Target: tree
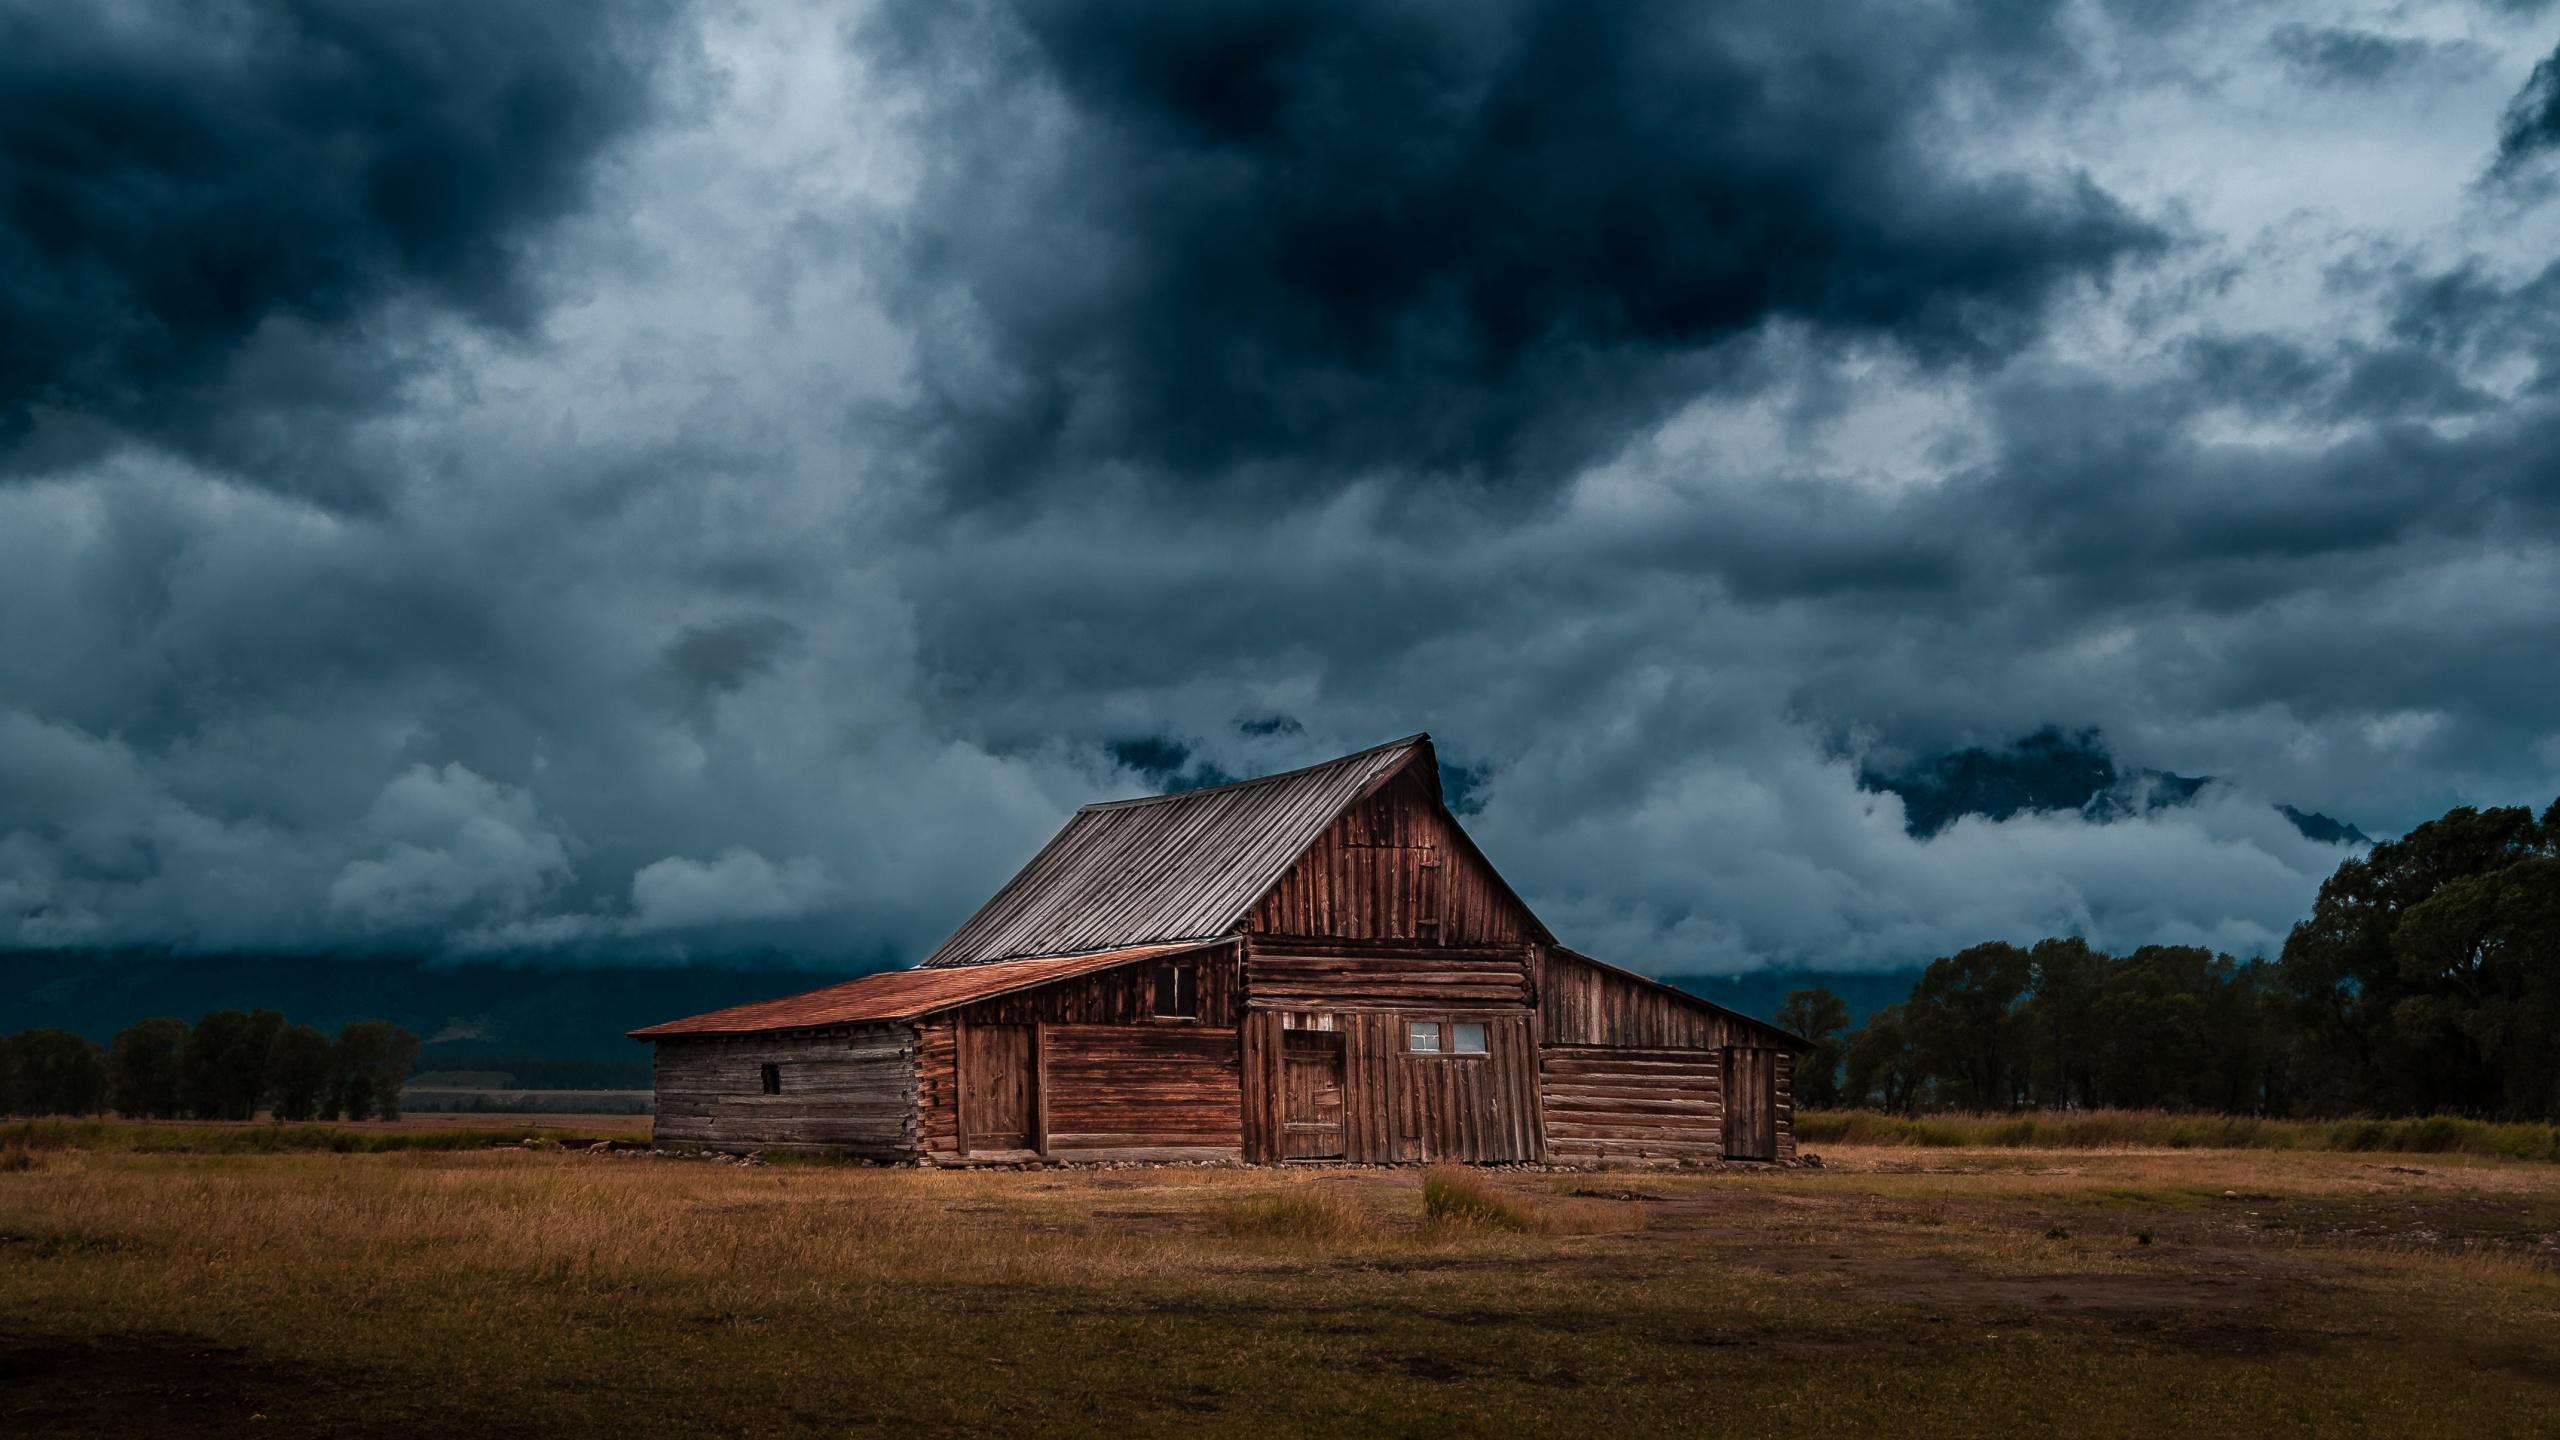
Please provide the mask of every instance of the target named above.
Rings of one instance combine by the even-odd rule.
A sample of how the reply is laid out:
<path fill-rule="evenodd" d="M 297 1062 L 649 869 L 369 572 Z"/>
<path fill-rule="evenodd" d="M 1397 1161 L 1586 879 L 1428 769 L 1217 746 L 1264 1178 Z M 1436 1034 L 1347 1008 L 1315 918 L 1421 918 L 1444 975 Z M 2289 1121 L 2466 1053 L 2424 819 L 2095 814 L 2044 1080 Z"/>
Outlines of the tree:
<path fill-rule="evenodd" d="M 272 1108 L 277 1120 L 301 1121 L 336 1112 L 336 1050 L 327 1036 L 309 1025 L 296 1024 L 280 1029 L 273 1042 L 267 1068 Z"/>
<path fill-rule="evenodd" d="M 1776 1023 L 1813 1043 L 1813 1049 L 1797 1059 L 1794 1072 L 1794 1093 L 1798 1103 L 1810 1108 L 1832 1108 L 1840 1102 L 1839 1072 L 1847 1048 L 1840 1037 L 1849 1024 L 1847 1003 L 1825 986 L 1790 991 L 1776 1013 Z"/>
<path fill-rule="evenodd" d="M 2473 1113 L 2528 1119 L 2560 1114 L 2560 859 L 2526 859 L 2491 873 L 2453 881 L 2404 913 L 2392 933 L 2392 948 L 2405 993 L 2392 1013 L 2402 1048 L 2431 1057 L 2439 1069 L 2431 1085 L 2438 1102 Z"/>
<path fill-rule="evenodd" d="M 83 1115 L 99 1112 L 105 1100 L 107 1078 L 104 1057 L 97 1046 L 82 1036 L 56 1028 L 24 1031 L 13 1037 L 9 1046 L 16 1063 L 19 1113 Z"/>
<path fill-rule="evenodd" d="M 1948 1091 L 1941 1098 L 1973 1110 L 2010 1109 L 2027 1097 L 2027 1031 L 2021 1003 L 2035 974 L 2028 951 L 1994 941 L 1934 961 L 1927 967 L 1905 1004 L 1904 1020 L 1920 1069 Z"/>
<path fill-rule="evenodd" d="M 2077 938 L 2041 940 L 2029 950 L 2033 995 L 2026 1005 L 2031 1094 L 2039 1104 L 2065 1107 L 2098 1105 L 2095 1066 L 2098 1040 L 2097 998 L 2112 958 Z"/>
<path fill-rule="evenodd" d="M 171 1118 L 183 1113 L 181 1066 L 190 1031 L 185 1022 L 170 1016 L 142 1021 L 115 1035 L 108 1059 L 110 1105 L 120 1114 L 133 1118 Z"/>
<path fill-rule="evenodd" d="M 1847 1039 L 1844 1061 L 1846 1077 L 1845 1098 L 1852 1104 L 1870 1106 L 1897 1113 L 1915 1113 L 1921 1096 L 1921 1074 L 1909 1037 L 1904 1005 L 1882 1007 L 1868 1016 L 1865 1024 Z"/>
<path fill-rule="evenodd" d="M 2452 887 L 2529 861 L 2553 858 L 2560 834 L 2521 806 L 2478 810 L 2463 806 L 2342 864 L 2318 892 L 2312 912 L 2288 937 L 2277 968 L 2288 1021 L 2302 1032 L 2308 1103 L 2317 1109 L 2400 1111 L 2475 1107 L 2493 1089 L 2446 1007 L 2460 1008 L 2471 977 L 2466 962 L 2447 950 L 2451 916 L 2443 912 L 2409 938 L 2425 955 L 2406 953 L 2396 941 L 2403 917 Z"/>
<path fill-rule="evenodd" d="M 0 1033 L 0 1116 L 31 1113 L 31 1108 L 24 1104 L 13 1037 Z"/>
<path fill-rule="evenodd" d="M 268 1057 L 284 1021 L 277 1012 L 225 1010 L 210 1012 L 198 1020 L 184 1049 L 181 1063 L 182 1089 L 187 1110 L 200 1119 L 252 1120 L 265 1094 Z"/>
<path fill-rule="evenodd" d="M 2209 1088 L 2214 1067 L 2211 1014 L 2224 997 L 2233 961 L 2197 947 L 2146 946 L 2108 967 L 2096 1001 L 2098 1086 L 2107 1104 L 2131 1108 L 2192 1108 Z"/>
<path fill-rule="evenodd" d="M 384 1019 L 352 1023 L 341 1030 L 336 1047 L 336 1067 L 342 1108 L 348 1119 L 399 1119 L 399 1092 L 421 1043 L 415 1034 Z"/>

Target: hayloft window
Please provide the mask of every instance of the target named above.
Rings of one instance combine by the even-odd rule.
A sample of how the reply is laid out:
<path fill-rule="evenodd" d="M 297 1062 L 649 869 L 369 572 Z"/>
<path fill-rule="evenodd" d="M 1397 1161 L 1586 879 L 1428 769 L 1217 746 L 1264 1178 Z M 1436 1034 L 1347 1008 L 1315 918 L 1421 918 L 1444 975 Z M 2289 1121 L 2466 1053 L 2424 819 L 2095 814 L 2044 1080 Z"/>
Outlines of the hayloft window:
<path fill-rule="evenodd" d="M 1441 1024 L 1436 1021 L 1420 1021 L 1408 1023 L 1408 1051 L 1418 1054 L 1442 1054 Z"/>
<path fill-rule="evenodd" d="M 761 1064 L 761 1082 L 762 1092 L 767 1095 L 778 1095 L 781 1091 L 781 1076 L 778 1064 L 772 1063 Z"/>
<path fill-rule="evenodd" d="M 1159 1018 L 1196 1019 L 1199 1013 L 1196 964 L 1164 964 L 1156 969 L 1152 1013 Z"/>

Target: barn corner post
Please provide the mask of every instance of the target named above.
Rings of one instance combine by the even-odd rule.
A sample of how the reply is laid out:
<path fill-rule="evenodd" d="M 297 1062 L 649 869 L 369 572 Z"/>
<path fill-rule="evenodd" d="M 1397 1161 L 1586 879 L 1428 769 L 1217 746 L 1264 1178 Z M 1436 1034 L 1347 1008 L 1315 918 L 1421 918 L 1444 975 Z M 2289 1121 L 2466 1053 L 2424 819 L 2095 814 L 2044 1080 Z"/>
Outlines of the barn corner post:
<path fill-rule="evenodd" d="M 1033 1121 L 1032 1137 L 1035 1152 L 1045 1160 L 1051 1156 L 1048 1080 L 1048 1023 L 1044 1020 L 1035 1020 L 1033 1027 L 1032 1085 L 1033 1089 L 1032 1117 Z"/>

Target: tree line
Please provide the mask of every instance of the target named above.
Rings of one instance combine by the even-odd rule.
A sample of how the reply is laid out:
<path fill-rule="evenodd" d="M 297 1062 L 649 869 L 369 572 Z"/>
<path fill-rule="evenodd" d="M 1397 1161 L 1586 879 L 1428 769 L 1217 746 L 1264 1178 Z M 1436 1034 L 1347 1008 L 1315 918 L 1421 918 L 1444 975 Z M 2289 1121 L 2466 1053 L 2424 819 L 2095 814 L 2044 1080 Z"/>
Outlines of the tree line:
<path fill-rule="evenodd" d="M 2119 1106 L 2301 1116 L 2439 1114 L 2560 1123 L 2560 801 L 2537 817 L 2527 808 L 2457 809 L 2339 866 L 2275 958 L 2242 960 L 2194 946 L 2148 946 L 2117 956 L 2070 938 L 1978 945 L 1929 963 L 1904 1001 L 1878 1010 L 1852 1030 L 1845 1004 L 1823 987 L 1790 992 L 1777 1020 L 1818 1045 L 1798 1064 L 1797 1099 L 1806 1107 L 1863 1106 L 1899 1112 Z"/>
<path fill-rule="evenodd" d="M 384 1019 L 347 1024 L 334 1038 L 309 1025 L 289 1023 L 275 1010 L 219 1010 L 200 1017 L 192 1026 L 178 1018 L 149 1018 L 125 1029 L 104 1050 L 76 1032 L 42 1028 L 0 1037 L 0 1115 L 88 1115 L 110 1109 L 129 1118 L 252 1119 L 263 1108 L 280 1120 L 399 1118 L 399 1092 L 421 1045 L 417 1035 Z"/>

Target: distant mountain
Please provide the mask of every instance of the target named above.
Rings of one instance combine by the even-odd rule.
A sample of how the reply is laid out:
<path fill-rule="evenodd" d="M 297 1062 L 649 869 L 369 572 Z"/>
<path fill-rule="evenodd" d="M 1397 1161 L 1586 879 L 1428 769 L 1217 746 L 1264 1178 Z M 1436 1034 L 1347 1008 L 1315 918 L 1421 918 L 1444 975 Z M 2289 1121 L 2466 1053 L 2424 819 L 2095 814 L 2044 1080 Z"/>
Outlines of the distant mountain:
<path fill-rule="evenodd" d="M 2023 813 L 2076 812 L 2100 823 L 2188 804 L 2216 778 L 2117 765 L 2095 729 L 2067 733 L 2049 725 L 1998 750 L 1974 747 L 1949 752 L 1898 771 L 1864 770 L 1860 779 L 1865 788 L 1893 793 L 1904 800 L 1907 832 L 1921 839 L 1938 834 L 1968 814 L 2001 821 Z M 2288 805 L 2274 807 L 2306 837 L 2320 843 L 2366 845 L 2373 841 L 2355 825 Z"/>
<path fill-rule="evenodd" d="M 329 1031 L 356 1019 L 388 1018 L 418 1033 L 424 1041 L 417 1071 L 502 1071 L 526 1087 L 637 1088 L 648 1084 L 648 1051 L 624 1033 L 643 1025 L 819 987 L 877 967 L 818 970 L 776 965 L 742 968 L 458 966 L 401 959 L 335 956 L 197 955 L 119 952 L 20 952 L 0 955 L 0 1031 L 59 1025 L 103 1043 L 139 1019 L 168 1014 L 189 1020 L 216 1008 L 267 1008 Z"/>
<path fill-rule="evenodd" d="M 1786 995 L 1793 990 L 1819 987 L 1830 989 L 1847 1004 L 1852 1029 L 1875 1010 L 1904 1001 L 1925 965 L 1917 963 L 1905 968 L 1873 972 L 1851 972 L 1803 969 L 1764 969 L 1729 975 L 1682 975 L 1665 977 L 1665 983 L 1726 1007 L 1765 1020 L 1773 1020 Z"/>

